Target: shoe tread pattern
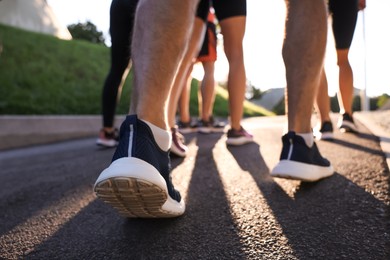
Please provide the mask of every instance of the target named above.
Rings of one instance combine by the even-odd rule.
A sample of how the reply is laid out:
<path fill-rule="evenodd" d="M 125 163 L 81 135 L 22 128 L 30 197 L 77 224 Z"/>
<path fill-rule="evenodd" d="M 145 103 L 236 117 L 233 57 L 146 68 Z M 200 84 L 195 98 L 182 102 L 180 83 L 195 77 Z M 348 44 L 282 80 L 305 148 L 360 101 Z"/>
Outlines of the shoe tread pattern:
<path fill-rule="evenodd" d="M 173 215 L 161 208 L 167 199 L 167 195 L 165 191 L 158 186 L 147 181 L 135 178 L 114 177 L 105 180 L 97 184 L 95 188 L 96 195 L 105 202 L 119 211 L 120 215 L 130 218 L 158 218 L 171 217 Z"/>

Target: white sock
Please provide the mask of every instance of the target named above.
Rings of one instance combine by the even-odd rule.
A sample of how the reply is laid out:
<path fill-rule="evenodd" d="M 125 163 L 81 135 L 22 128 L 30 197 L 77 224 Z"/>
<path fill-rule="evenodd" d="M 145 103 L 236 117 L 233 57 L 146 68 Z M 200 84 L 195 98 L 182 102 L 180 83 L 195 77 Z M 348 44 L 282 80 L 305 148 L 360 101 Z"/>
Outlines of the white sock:
<path fill-rule="evenodd" d="M 301 136 L 304 140 L 307 146 L 311 148 L 313 146 L 314 142 L 314 140 L 313 133 L 309 132 L 311 133 L 297 133 L 295 134 Z"/>
<path fill-rule="evenodd" d="M 156 126 L 149 122 L 141 119 L 141 120 L 149 126 L 153 134 L 155 140 L 159 147 L 164 151 L 168 151 L 171 146 L 171 133 L 161 128 Z"/>

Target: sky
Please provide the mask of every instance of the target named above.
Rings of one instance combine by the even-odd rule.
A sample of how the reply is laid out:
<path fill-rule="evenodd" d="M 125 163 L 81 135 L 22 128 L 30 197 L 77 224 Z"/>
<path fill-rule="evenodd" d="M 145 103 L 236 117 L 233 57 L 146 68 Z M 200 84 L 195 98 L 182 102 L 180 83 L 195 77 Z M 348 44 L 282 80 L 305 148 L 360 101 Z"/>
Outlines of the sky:
<path fill-rule="evenodd" d="M 285 86 L 285 72 L 281 52 L 284 30 L 285 5 L 283 0 L 247 0 L 247 21 L 244 45 L 245 64 L 248 78 L 252 84 L 263 91 L 272 88 L 280 88 Z M 385 93 L 390 94 L 390 17 L 387 13 L 390 8 L 390 0 L 367 0 L 367 7 L 364 12 L 359 12 L 357 24 L 349 56 L 354 73 L 354 86 L 363 91 L 369 96 L 377 96 Z M 81 22 L 90 21 L 96 25 L 98 29 L 104 33 L 107 45 L 110 45 L 109 30 L 109 9 L 111 0 L 47 0 L 60 22 L 66 25 Z M 329 29 L 327 51 L 325 59 L 325 68 L 328 79 L 329 89 L 329 94 L 333 96 L 338 88 L 338 70 L 333 35 Z M 216 65 L 217 71 L 217 80 L 226 77 L 227 69 L 226 59 L 223 53 L 219 51 Z"/>

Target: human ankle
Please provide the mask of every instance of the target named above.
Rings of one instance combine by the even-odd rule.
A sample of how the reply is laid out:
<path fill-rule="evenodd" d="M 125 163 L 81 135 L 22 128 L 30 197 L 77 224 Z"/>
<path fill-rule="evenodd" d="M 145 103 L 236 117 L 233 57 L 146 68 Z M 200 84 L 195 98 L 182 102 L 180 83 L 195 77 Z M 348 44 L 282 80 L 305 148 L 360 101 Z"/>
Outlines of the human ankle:
<path fill-rule="evenodd" d="M 104 132 L 109 133 L 113 133 L 115 130 L 115 128 L 113 127 L 103 127 Z"/>

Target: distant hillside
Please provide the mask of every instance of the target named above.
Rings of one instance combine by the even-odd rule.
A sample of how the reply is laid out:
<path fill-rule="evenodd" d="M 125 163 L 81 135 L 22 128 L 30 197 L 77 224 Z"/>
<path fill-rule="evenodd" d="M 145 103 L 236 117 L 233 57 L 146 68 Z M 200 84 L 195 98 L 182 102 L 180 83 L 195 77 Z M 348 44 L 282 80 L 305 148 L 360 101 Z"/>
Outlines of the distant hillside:
<path fill-rule="evenodd" d="M 252 102 L 258 105 L 262 106 L 267 109 L 272 111 L 281 101 L 284 98 L 285 88 L 275 88 L 267 90 L 262 94 L 262 95 L 260 99 L 251 100 L 251 102 Z"/>
<path fill-rule="evenodd" d="M 3 25 L 0 25 L 0 62 L 0 114 L 100 114 L 101 89 L 109 67 L 110 56 L 108 47 L 77 40 L 67 41 L 58 39 L 52 36 L 30 32 Z M 122 98 L 118 108 L 118 114 L 126 114 L 128 110 L 131 87 L 131 76 L 130 74 L 123 89 Z M 227 101 L 223 91 L 219 91 L 216 98 L 215 109 L 216 116 L 227 116 Z M 245 116 L 269 115 L 272 113 L 258 106 L 245 105 Z M 191 111 L 197 111 L 196 90 L 192 93 Z"/>

